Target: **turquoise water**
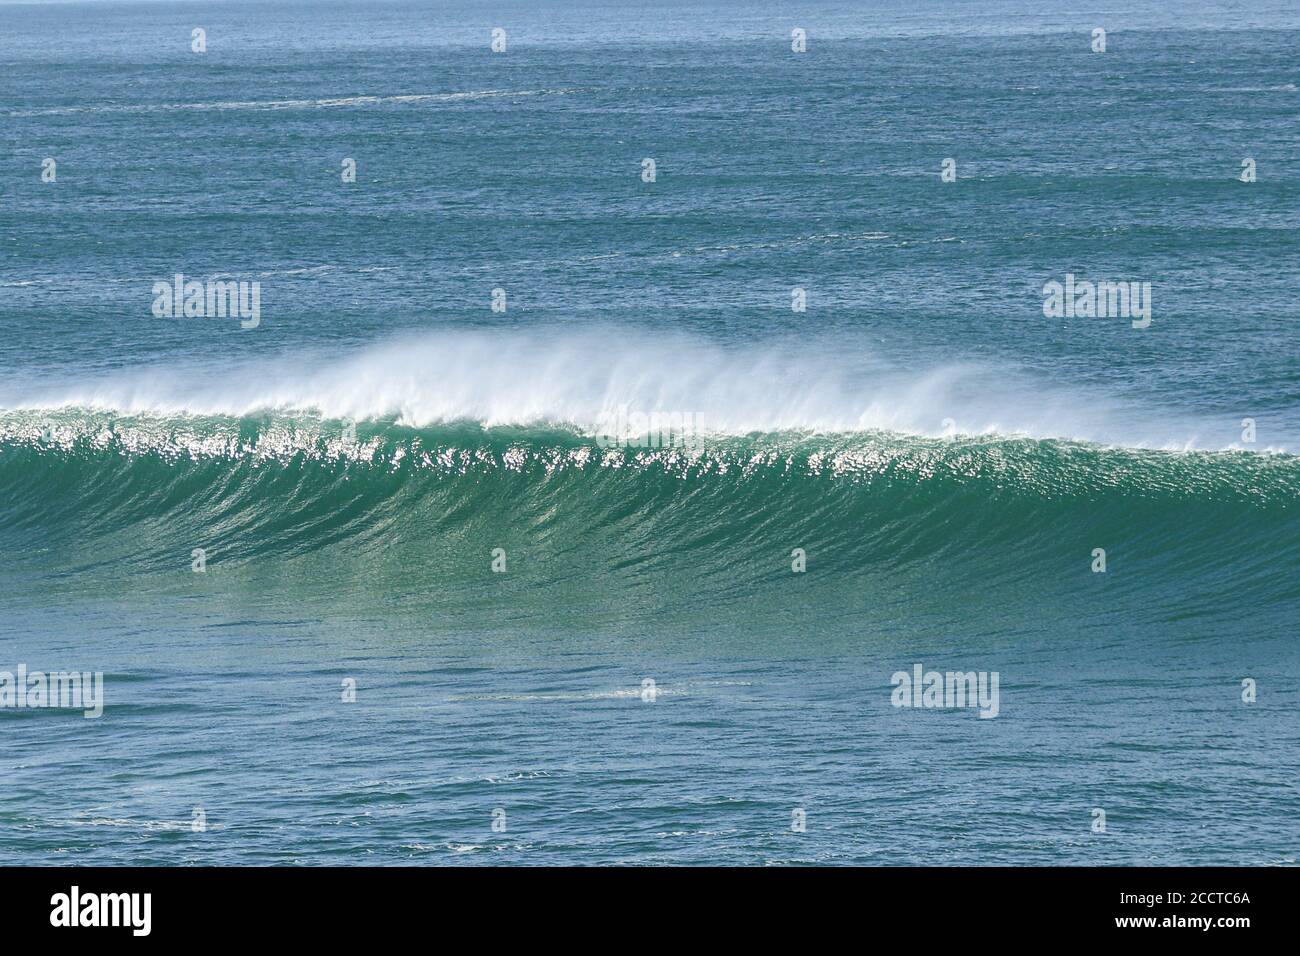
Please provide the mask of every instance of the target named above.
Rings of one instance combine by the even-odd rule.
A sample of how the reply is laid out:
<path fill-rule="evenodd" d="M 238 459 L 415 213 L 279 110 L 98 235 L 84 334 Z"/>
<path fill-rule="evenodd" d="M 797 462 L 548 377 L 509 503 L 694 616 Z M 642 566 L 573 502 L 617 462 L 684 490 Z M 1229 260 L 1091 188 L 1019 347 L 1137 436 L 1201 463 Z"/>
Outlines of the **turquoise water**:
<path fill-rule="evenodd" d="M 0 861 L 110 863 L 1294 864 L 1297 843 L 1300 676 L 1300 339 L 1293 282 L 1300 269 L 1299 13 L 1289 4 L 1153 4 L 1046 14 L 1028 4 L 547 3 L 0 4 L 0 670 L 104 672 L 104 713 L 0 706 L 0 745 L 11 771 L 0 811 Z M 894 673 L 929 670 L 999 674 L 998 711 L 893 707 Z M 1149 283 L 1150 321 L 1044 314 L 1044 285 L 1067 278 Z M 259 283 L 259 317 L 158 317 L 154 285 L 176 276 Z M 656 412 L 685 429 L 685 441 L 646 447 L 609 425 Z"/>

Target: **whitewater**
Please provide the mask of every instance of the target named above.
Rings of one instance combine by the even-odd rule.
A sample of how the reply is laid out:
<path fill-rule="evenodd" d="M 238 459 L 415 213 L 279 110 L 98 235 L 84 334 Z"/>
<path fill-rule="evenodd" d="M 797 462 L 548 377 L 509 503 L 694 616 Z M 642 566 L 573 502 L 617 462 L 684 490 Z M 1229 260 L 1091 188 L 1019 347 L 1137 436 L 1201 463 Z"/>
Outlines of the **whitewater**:
<path fill-rule="evenodd" d="M 1175 410 L 1133 406 L 1099 389 L 1069 388 L 1041 380 L 1025 370 L 992 363 L 954 362 L 914 370 L 873 352 L 811 337 L 764 345 L 727 346 L 698 336 L 637 330 L 570 329 L 557 333 L 517 330 L 450 330 L 399 337 L 344 353 L 300 346 L 292 354 L 230 362 L 166 362 L 142 369 L 77 376 L 74 382 L 0 385 L 0 429 L 15 427 L 12 412 L 82 410 L 136 417 L 303 415 L 329 420 L 383 420 L 411 428 L 475 421 L 485 428 L 555 426 L 585 434 L 629 411 L 645 414 L 684 413 L 695 416 L 703 432 L 723 436 L 790 432 L 828 434 L 880 431 L 927 437 L 982 436 L 1052 439 L 1161 450 L 1237 450 L 1285 454 L 1290 432 L 1273 427 L 1267 444 L 1243 443 L 1240 422 L 1197 418 Z"/>

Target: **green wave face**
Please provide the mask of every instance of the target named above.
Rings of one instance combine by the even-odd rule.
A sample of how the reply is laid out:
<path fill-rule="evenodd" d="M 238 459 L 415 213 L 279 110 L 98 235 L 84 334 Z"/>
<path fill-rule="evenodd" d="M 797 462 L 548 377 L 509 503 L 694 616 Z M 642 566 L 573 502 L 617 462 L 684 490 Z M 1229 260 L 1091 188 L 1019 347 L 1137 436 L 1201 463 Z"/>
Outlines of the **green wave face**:
<path fill-rule="evenodd" d="M 1065 630 L 1085 606 L 1102 621 L 1208 625 L 1247 609 L 1260 629 L 1285 628 L 1300 598 L 1300 458 L 1232 452 L 1157 452 L 1038 440 L 913 438 L 884 433 L 842 435 L 766 434 L 708 440 L 692 448 L 603 447 L 600 440 L 565 430 L 485 429 L 474 423 L 418 430 L 372 421 L 345 435 L 341 423 L 301 418 L 135 418 L 69 413 L 8 413 L 0 429 L 0 541 L 7 556 L 3 572 L 17 601 L 40 604 L 72 580 L 111 595 L 127 578 L 132 590 L 180 600 L 196 589 L 249 605 L 292 602 L 342 615 L 471 631 L 520 621 L 628 633 L 647 625 L 680 634 L 806 627 L 813 607 L 829 641 L 896 627 L 939 633 L 974 612 L 1008 632 L 1050 614 Z M 194 549 L 204 550 L 205 572 L 193 573 Z M 1095 549 L 1105 549 L 1106 572 L 1095 572 Z"/>

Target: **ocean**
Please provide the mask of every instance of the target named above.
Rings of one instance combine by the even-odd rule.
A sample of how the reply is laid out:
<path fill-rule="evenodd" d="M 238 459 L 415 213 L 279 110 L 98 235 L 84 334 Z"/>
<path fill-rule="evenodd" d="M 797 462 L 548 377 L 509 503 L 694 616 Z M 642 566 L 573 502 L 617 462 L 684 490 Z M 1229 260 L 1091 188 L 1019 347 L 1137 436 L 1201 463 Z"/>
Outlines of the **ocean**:
<path fill-rule="evenodd" d="M 1300 311 L 1300 10 L 1292 3 L 1145 1 L 1054 10 L 1022 0 L 775 3 L 771 1 L 231 2 L 0 3 L 0 752 L 0 864 L 1295 865 L 1300 833 Z M 48 692 L 55 673 L 103 680 L 96 707 Z"/>

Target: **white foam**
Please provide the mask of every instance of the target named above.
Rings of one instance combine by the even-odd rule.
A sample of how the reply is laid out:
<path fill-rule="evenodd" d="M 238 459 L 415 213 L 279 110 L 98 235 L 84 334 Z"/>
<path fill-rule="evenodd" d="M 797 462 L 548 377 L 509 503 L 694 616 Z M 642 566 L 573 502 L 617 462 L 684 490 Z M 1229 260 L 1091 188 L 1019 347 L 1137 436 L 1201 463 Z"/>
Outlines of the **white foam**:
<path fill-rule="evenodd" d="M 881 430 L 929 436 L 996 435 L 1054 438 L 1171 450 L 1230 447 L 1238 438 L 1235 421 L 1206 422 L 1034 377 L 1016 369 L 967 363 L 911 368 L 837 342 L 790 341 L 763 346 L 728 347 L 697 337 L 627 331 L 532 332 L 458 330 L 395 339 L 348 354 L 320 352 L 249 361 L 229 366 L 172 364 L 16 391 L 17 385 L 0 386 L 0 409 L 25 410 L 78 408 L 132 415 L 248 416 L 267 412 L 316 415 L 328 419 L 394 419 L 397 424 L 418 427 L 473 420 L 488 426 L 556 425 L 591 431 L 624 412 L 690 415 L 707 433 L 732 435 L 785 431 L 847 432 Z"/>

